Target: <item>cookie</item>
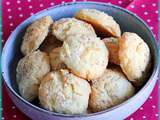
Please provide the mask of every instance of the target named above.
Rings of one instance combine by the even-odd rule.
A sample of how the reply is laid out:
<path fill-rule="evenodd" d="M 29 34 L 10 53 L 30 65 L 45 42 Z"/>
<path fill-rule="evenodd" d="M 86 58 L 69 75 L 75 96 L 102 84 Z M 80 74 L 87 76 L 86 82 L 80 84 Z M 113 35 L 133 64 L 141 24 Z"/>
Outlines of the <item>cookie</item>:
<path fill-rule="evenodd" d="M 97 78 L 101 76 L 105 70 L 108 63 L 108 50 L 105 45 L 103 41 L 102 41 L 98 38 L 92 36 L 82 35 L 75 35 L 73 36 L 69 36 L 63 43 L 63 45 L 60 52 L 60 58 L 72 72 L 73 73 L 78 76 L 89 80 Z"/>
<path fill-rule="evenodd" d="M 113 17 L 108 15 L 108 14 L 98 10 L 94 9 L 83 9 L 79 11 L 75 14 L 75 18 L 82 20 L 83 20 L 89 23 L 94 27 L 97 34 L 103 37 L 119 37 L 121 34 L 120 26 L 119 25 L 113 18 Z"/>
<path fill-rule="evenodd" d="M 49 31 L 49 28 L 50 26 L 53 22 L 52 18 L 50 16 L 46 16 L 44 17 L 43 17 L 35 21 L 30 25 L 28 27 L 23 38 L 22 44 L 21 47 L 21 52 L 25 55 L 34 51 L 37 50 L 46 37 Z"/>
<path fill-rule="evenodd" d="M 150 67 L 150 58 L 151 60 L 150 50 L 148 46 L 140 36 L 139 36 L 135 33 L 125 32 L 119 40 L 119 53 L 120 65 L 123 71 L 130 81 L 131 81 L 137 86 L 139 86 L 143 84 L 144 83 L 147 76 L 148 71 Z"/>
<path fill-rule="evenodd" d="M 109 38 L 104 38 L 103 40 L 105 44 L 109 51 L 109 62 L 114 64 L 119 65 L 120 64 L 119 55 L 119 51 L 118 38 L 115 38 L 111 37 Z"/>
<path fill-rule="evenodd" d="M 66 66 L 60 59 L 60 49 L 61 49 L 59 46 L 58 48 L 54 48 L 49 54 L 50 61 L 52 70 L 58 70 L 66 68 Z"/>
<path fill-rule="evenodd" d="M 23 58 L 18 62 L 17 69 L 16 68 L 17 73 L 16 75 L 18 87 L 19 88 L 19 92 L 23 98 L 27 100 L 28 101 L 32 101 L 36 98 L 38 97 L 38 88 L 40 84 L 41 80 L 45 74 L 49 72 L 50 70 L 49 58 L 46 53 L 44 53 L 40 51 L 35 51 L 32 53 L 30 53 Z"/>
<path fill-rule="evenodd" d="M 58 39 L 62 41 L 64 41 L 65 40 L 67 36 L 76 34 L 91 35 L 96 37 L 95 31 L 94 30 L 92 26 L 91 25 L 80 20 L 78 20 L 74 18 L 63 18 L 55 22 L 52 26 L 52 30 L 53 36 L 54 34 L 57 38 Z"/>
<path fill-rule="evenodd" d="M 50 33 L 48 35 L 40 46 L 39 49 L 44 52 L 49 53 L 55 48 L 60 47 L 62 46 L 63 42 L 60 41 L 54 36 Z"/>
<path fill-rule="evenodd" d="M 43 107 L 48 110 L 57 112 L 61 113 L 70 114 L 81 114 L 86 112 L 87 111 L 89 95 L 91 91 L 89 83 L 85 80 L 78 77 L 74 75 L 67 70 L 65 70 L 61 69 L 61 70 L 53 72 L 51 72 L 45 76 L 39 88 L 39 99 L 42 106 Z"/>
<path fill-rule="evenodd" d="M 112 107 L 121 103 L 129 98 L 134 95 L 135 91 L 134 87 L 132 85 L 126 78 L 121 71 L 120 72 L 118 68 L 118 70 L 114 68 L 108 68 L 110 69 L 106 69 L 103 75 L 99 78 L 92 81 L 91 88 L 92 92 L 91 93 L 89 102 L 89 106 L 91 110 L 91 111 L 96 112 L 108 109 L 108 108 Z"/>

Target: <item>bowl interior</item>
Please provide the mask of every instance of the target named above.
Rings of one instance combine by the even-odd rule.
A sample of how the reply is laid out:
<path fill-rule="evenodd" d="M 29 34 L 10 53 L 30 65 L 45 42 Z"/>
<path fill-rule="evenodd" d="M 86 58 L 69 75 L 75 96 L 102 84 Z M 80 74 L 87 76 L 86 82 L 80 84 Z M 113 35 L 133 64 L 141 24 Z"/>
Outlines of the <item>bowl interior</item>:
<path fill-rule="evenodd" d="M 18 93 L 18 91 L 16 81 L 16 67 L 19 60 L 19 59 L 23 57 L 20 51 L 20 47 L 22 40 L 23 36 L 27 26 L 35 20 L 43 16 L 49 15 L 52 16 L 53 20 L 57 20 L 61 18 L 67 17 L 71 17 L 75 14 L 74 13 L 83 8 L 92 8 L 103 11 L 112 16 L 120 25 L 122 32 L 128 31 L 129 32 L 134 32 L 136 33 L 143 38 L 145 42 L 149 45 L 151 51 L 152 57 L 152 63 L 153 69 L 157 64 L 157 54 L 156 47 L 153 36 L 149 29 L 145 25 L 145 24 L 132 14 L 127 11 L 115 6 L 111 5 L 104 4 L 98 3 L 90 3 L 84 2 L 86 3 L 69 3 L 65 5 L 62 5 L 50 8 L 42 11 L 34 15 L 26 20 L 22 23 L 13 31 L 4 47 L 2 55 L 2 72 L 5 82 L 6 83 L 8 87 L 12 89 Z M 35 105 L 38 102 L 34 102 Z M 151 74 L 153 72 L 150 72 L 150 76 Z"/>

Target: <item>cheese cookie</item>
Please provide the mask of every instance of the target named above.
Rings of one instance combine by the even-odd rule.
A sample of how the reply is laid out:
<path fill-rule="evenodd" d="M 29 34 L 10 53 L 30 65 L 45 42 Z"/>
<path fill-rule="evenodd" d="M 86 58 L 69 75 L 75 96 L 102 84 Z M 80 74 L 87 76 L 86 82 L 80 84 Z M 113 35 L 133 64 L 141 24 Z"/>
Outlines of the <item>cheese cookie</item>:
<path fill-rule="evenodd" d="M 54 34 L 57 38 L 58 39 L 62 41 L 64 41 L 65 40 L 67 36 L 71 35 L 80 34 L 87 35 L 91 35 L 96 37 L 95 31 L 94 31 L 93 27 L 89 24 L 83 21 L 73 18 L 63 18 L 55 22 L 52 26 L 52 30 L 53 36 Z"/>
<path fill-rule="evenodd" d="M 67 66 L 72 72 L 78 76 L 89 80 L 97 78 L 101 76 L 105 70 L 107 65 L 108 65 L 108 50 L 105 45 L 103 41 L 102 41 L 98 38 L 91 36 L 79 35 L 75 35 L 73 36 L 69 36 L 64 42 L 60 52 L 60 58 Z"/>
<path fill-rule="evenodd" d="M 23 39 L 21 47 L 21 52 L 25 55 L 34 51 L 37 50 L 46 37 L 49 31 L 49 28 L 50 26 L 53 22 L 52 18 L 50 16 L 47 16 L 43 17 L 33 22 L 27 29 L 23 38 Z"/>
<path fill-rule="evenodd" d="M 125 32 L 119 40 L 119 53 L 120 65 L 123 71 L 130 81 L 131 81 L 137 86 L 139 86 L 143 84 L 147 75 L 148 71 L 150 67 L 150 57 L 151 59 L 150 51 L 148 46 L 143 40 L 143 39 L 136 34 L 135 33 Z"/>
<path fill-rule="evenodd" d="M 16 72 L 17 70 L 16 78 L 17 76 L 17 80 L 19 91 L 19 92 L 23 98 L 27 100 L 28 101 L 33 101 L 38 95 L 38 88 L 40 84 L 41 80 L 45 74 L 49 72 L 50 70 L 49 58 L 46 53 L 40 52 L 41 51 L 36 51 L 32 53 L 30 53 L 20 60 L 17 66 Z"/>
<path fill-rule="evenodd" d="M 94 9 L 83 9 L 79 11 L 75 14 L 75 18 L 82 20 L 83 20 L 89 23 L 94 27 L 97 34 L 103 37 L 107 37 L 111 36 L 113 37 L 117 37 L 121 36 L 121 32 L 119 24 L 114 20 L 112 16 L 110 16 L 107 14 L 101 11 Z"/>
<path fill-rule="evenodd" d="M 61 69 L 61 70 L 53 72 L 51 72 L 44 77 L 44 79 L 43 79 L 39 89 L 39 99 L 42 106 L 43 107 L 48 110 L 57 112 L 61 113 L 70 114 L 81 114 L 86 113 L 88 105 L 88 103 L 89 95 L 91 91 L 89 83 L 85 80 L 78 77 L 74 75 L 67 70 L 65 70 Z"/>
<path fill-rule="evenodd" d="M 108 38 L 104 38 L 103 40 L 105 44 L 109 51 L 109 62 L 113 63 L 117 65 L 121 64 L 120 63 L 119 56 L 119 47 L 118 38 L 115 38 L 112 37 Z"/>
<path fill-rule="evenodd" d="M 92 83 L 91 88 L 92 92 L 90 96 L 89 105 L 90 109 L 94 112 L 105 110 L 109 108 L 119 104 L 131 97 L 135 92 L 135 90 L 131 83 L 129 82 L 123 74 L 123 73 L 116 69 L 114 69 L 108 68 L 110 69 L 106 69 L 104 74 L 99 78 L 92 81 Z"/>

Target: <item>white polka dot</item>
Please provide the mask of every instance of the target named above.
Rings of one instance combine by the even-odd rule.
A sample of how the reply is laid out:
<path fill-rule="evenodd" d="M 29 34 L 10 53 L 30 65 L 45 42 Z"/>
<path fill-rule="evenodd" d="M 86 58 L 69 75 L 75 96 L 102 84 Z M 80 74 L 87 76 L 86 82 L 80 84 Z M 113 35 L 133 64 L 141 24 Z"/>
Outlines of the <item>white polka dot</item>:
<path fill-rule="evenodd" d="M 9 9 L 7 9 L 8 12 L 12 12 L 11 11 L 10 7 Z"/>
<path fill-rule="evenodd" d="M 18 10 L 21 11 L 23 9 L 20 7 L 18 7 Z"/>
<path fill-rule="evenodd" d="M 28 2 L 31 2 L 31 0 L 28 0 Z"/>
<path fill-rule="evenodd" d="M 147 19 L 148 24 L 150 22 L 152 21 L 149 19 Z"/>
<path fill-rule="evenodd" d="M 23 17 L 23 14 L 20 14 L 19 17 Z"/>
<path fill-rule="evenodd" d="M 40 7 L 43 7 L 43 4 L 40 4 Z"/>
<path fill-rule="evenodd" d="M 154 105 L 152 105 L 152 108 L 156 108 L 156 106 Z"/>
<path fill-rule="evenodd" d="M 13 114 L 13 118 L 16 118 L 18 116 L 14 115 Z"/>
<path fill-rule="evenodd" d="M 154 37 L 156 37 L 156 34 L 154 34 Z"/>
<path fill-rule="evenodd" d="M 88 0 L 83 0 L 85 2 Z"/>
<path fill-rule="evenodd" d="M 152 96 L 148 97 L 151 99 L 152 99 Z"/>
<path fill-rule="evenodd" d="M 142 9 L 143 8 L 147 6 L 144 4 L 141 5 Z"/>
<path fill-rule="evenodd" d="M 66 2 L 64 1 L 60 2 L 63 4 Z"/>
<path fill-rule="evenodd" d="M 146 116 L 142 116 L 143 119 L 146 119 Z"/>
<path fill-rule="evenodd" d="M 156 114 L 154 115 L 157 117 L 160 115 Z"/>
<path fill-rule="evenodd" d="M 6 5 L 10 5 L 10 2 L 6 2 Z"/>
<path fill-rule="evenodd" d="M 12 106 L 12 109 L 15 109 L 15 106 Z"/>
<path fill-rule="evenodd" d="M 113 4 L 110 2 L 108 2 L 108 4 Z"/>
<path fill-rule="evenodd" d="M 22 2 L 19 0 L 17 0 L 18 5 L 20 3 Z"/>
<path fill-rule="evenodd" d="M 52 2 L 49 4 L 52 6 L 55 4 Z"/>
<path fill-rule="evenodd" d="M 2 38 L 2 43 L 4 43 L 4 40 Z M 3 109 L 2 108 L 2 110 L 3 110 Z"/>
<path fill-rule="evenodd" d="M 3 117 L 2 117 L 2 120 L 6 119 Z"/>
<path fill-rule="evenodd" d="M 143 110 L 143 107 L 140 107 L 140 110 Z"/>
<path fill-rule="evenodd" d="M 72 0 L 72 2 L 76 2 L 76 0 Z"/>
<path fill-rule="evenodd" d="M 12 19 L 12 16 L 8 16 L 8 19 Z"/>
<path fill-rule="evenodd" d="M 158 14 L 158 10 L 156 10 L 155 13 Z"/>
<path fill-rule="evenodd" d="M 153 30 L 155 28 L 152 26 L 150 26 L 150 29 Z"/>
<path fill-rule="evenodd" d="M 33 8 L 32 5 L 29 5 L 29 9 L 32 9 Z"/>
<path fill-rule="evenodd" d="M 130 118 L 130 120 L 135 120 L 132 118 Z"/>
<path fill-rule="evenodd" d="M 148 15 L 148 11 L 147 13 L 145 10 L 144 15 Z"/>
<path fill-rule="evenodd" d="M 35 14 L 34 13 L 30 13 L 31 16 Z"/>
<path fill-rule="evenodd" d="M 156 3 L 153 3 L 152 6 L 155 7 L 156 5 Z"/>
<path fill-rule="evenodd" d="M 133 8 L 136 6 L 132 5 L 129 7 Z"/>
<path fill-rule="evenodd" d="M 13 26 L 13 23 L 10 23 L 10 26 Z"/>
<path fill-rule="evenodd" d="M 122 4 L 122 1 L 118 1 L 119 4 Z"/>

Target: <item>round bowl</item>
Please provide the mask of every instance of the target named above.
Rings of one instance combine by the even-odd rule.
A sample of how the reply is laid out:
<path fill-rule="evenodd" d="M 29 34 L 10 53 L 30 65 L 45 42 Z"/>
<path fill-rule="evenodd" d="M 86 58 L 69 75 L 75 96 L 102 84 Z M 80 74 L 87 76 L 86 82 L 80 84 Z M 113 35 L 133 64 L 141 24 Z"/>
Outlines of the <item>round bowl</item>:
<path fill-rule="evenodd" d="M 2 73 L 7 90 L 12 100 L 19 109 L 25 114 L 29 117 L 34 120 L 71 120 L 82 120 L 80 119 L 87 120 L 95 120 L 99 119 L 104 120 L 112 120 L 123 119 L 127 117 L 138 109 L 146 100 L 150 94 L 154 87 L 157 79 L 158 69 L 158 50 L 152 33 L 149 28 L 142 20 L 132 13 L 124 9 L 110 4 L 95 2 L 75 2 L 73 3 L 68 3 L 60 5 L 55 6 L 44 10 L 32 16 L 27 19 L 16 28 L 12 33 L 8 39 L 3 49 L 2 56 Z M 35 20 L 43 16 L 50 15 L 55 20 L 59 19 L 63 17 L 73 17 L 74 13 L 83 8 L 94 8 L 105 12 L 114 17 L 114 18 L 120 25 L 122 32 L 127 31 L 136 33 L 143 38 L 150 48 L 152 57 L 152 66 L 153 66 L 148 79 L 144 86 L 132 97 L 126 101 L 116 106 L 106 110 L 100 112 L 81 115 L 70 115 L 57 113 L 48 111 L 40 107 L 28 102 L 22 98 L 19 94 L 17 89 L 16 78 L 16 69 L 17 63 L 22 56 L 20 52 L 20 46 L 26 27 Z"/>

